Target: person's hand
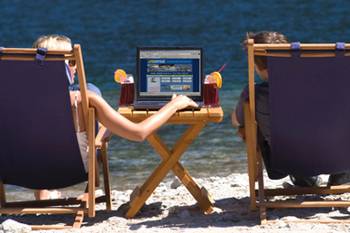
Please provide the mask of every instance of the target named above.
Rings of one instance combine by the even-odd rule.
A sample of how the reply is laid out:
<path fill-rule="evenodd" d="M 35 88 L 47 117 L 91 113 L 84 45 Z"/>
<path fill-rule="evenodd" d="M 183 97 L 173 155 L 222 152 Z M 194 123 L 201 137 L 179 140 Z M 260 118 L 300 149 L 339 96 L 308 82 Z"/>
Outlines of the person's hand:
<path fill-rule="evenodd" d="M 178 95 L 174 94 L 172 97 L 172 100 L 169 102 L 178 110 L 179 110 L 183 109 L 187 107 L 198 107 L 198 104 L 196 103 L 191 99 L 186 96 L 182 95 Z"/>
<path fill-rule="evenodd" d="M 237 133 L 237 135 L 241 137 L 244 142 L 246 140 L 245 129 L 245 128 L 238 128 Z"/>

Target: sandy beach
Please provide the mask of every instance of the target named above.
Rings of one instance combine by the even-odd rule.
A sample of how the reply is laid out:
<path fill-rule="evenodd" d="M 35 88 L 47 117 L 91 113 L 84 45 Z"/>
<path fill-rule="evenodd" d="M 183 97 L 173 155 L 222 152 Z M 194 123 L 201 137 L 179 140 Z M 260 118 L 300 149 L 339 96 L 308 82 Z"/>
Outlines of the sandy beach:
<path fill-rule="evenodd" d="M 295 220 L 336 220 L 349 218 L 349 213 L 347 209 L 328 208 L 318 209 L 300 209 L 268 210 L 268 218 L 275 221 L 266 225 L 259 225 L 258 212 L 249 211 L 248 180 L 247 174 L 232 174 L 225 177 L 213 177 L 196 180 L 201 186 L 205 186 L 215 201 L 215 211 L 211 214 L 205 215 L 200 211 L 191 195 L 176 179 L 163 183 L 158 187 L 137 216 L 132 219 L 125 219 L 123 215 L 132 190 L 122 191 L 113 190 L 113 212 L 107 212 L 103 210 L 104 204 L 97 205 L 97 216 L 91 219 L 85 218 L 82 228 L 60 231 L 56 232 L 163 232 L 306 232 L 350 232 L 350 224 L 317 224 L 313 222 L 307 223 L 296 223 Z M 73 220 L 72 216 L 43 216 L 10 217 L 12 219 L 24 223 L 40 224 L 44 223 L 69 223 Z M 288 178 L 276 181 L 267 180 L 267 186 L 281 186 L 291 181 Z M 350 194 L 342 194 L 341 199 L 349 198 Z M 28 232 L 23 225 L 22 230 L 16 232 Z M 327 176 L 322 176 L 323 183 L 327 181 Z M 5 218 L 0 218 L 4 225 L 6 224 Z M 325 198 L 332 199 L 336 196 L 329 196 Z M 42 232 L 54 232 L 52 231 L 38 231 Z"/>

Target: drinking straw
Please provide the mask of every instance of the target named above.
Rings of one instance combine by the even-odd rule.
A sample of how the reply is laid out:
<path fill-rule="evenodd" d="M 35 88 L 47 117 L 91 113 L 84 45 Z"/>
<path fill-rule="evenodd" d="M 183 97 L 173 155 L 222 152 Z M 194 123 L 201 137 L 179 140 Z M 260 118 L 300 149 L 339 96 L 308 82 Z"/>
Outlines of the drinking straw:
<path fill-rule="evenodd" d="M 225 68 L 227 64 L 226 62 L 225 64 L 224 64 L 220 67 L 218 71 L 219 73 L 223 71 Z"/>

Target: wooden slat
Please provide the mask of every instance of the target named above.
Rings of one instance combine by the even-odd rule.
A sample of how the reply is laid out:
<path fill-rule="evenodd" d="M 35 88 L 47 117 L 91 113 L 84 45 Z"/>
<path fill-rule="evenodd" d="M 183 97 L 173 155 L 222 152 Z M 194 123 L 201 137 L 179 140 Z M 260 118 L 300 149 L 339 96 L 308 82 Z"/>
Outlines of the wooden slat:
<path fill-rule="evenodd" d="M 350 185 L 344 185 L 340 186 L 322 187 L 301 187 L 285 188 L 271 189 L 265 189 L 265 195 L 267 196 L 296 195 L 315 194 L 319 195 L 330 194 L 339 194 L 343 193 L 350 192 Z M 256 190 L 256 193 L 258 193 L 258 190 Z"/>
<path fill-rule="evenodd" d="M 84 217 L 84 211 L 78 211 L 76 214 L 73 225 L 73 228 L 80 228 L 82 224 Z"/>
<path fill-rule="evenodd" d="M 99 172 L 100 170 L 99 165 L 100 167 L 99 161 L 99 157 L 98 159 L 96 155 L 95 158 L 96 156 L 95 167 L 95 187 L 100 187 L 100 179 Z M 95 149 L 96 151 L 96 146 Z"/>
<path fill-rule="evenodd" d="M 255 81 L 254 74 L 255 76 L 254 49 L 254 42 L 251 38 L 248 41 L 248 80 L 249 96 L 248 109 L 245 110 L 245 113 L 248 113 L 250 120 L 245 117 L 246 123 L 246 133 L 248 137 L 249 135 L 249 140 L 247 140 L 247 151 L 249 151 L 248 155 L 249 161 L 248 167 L 250 184 L 250 193 L 253 199 L 251 199 L 250 206 L 252 210 L 256 208 L 256 196 L 254 195 L 255 185 L 255 180 L 258 175 L 255 171 L 257 170 L 257 158 L 256 154 L 257 142 L 256 132 L 257 132 L 256 128 L 255 109 Z"/>
<path fill-rule="evenodd" d="M 4 56 L 0 56 L 0 60 L 5 60 L 22 61 L 34 61 L 37 59 L 34 57 L 22 56 L 6 55 L 2 55 Z M 60 57 L 47 57 L 46 56 L 45 61 L 61 61 L 68 60 L 68 59 L 64 57 L 58 58 Z"/>
<path fill-rule="evenodd" d="M 132 117 L 133 113 L 132 115 L 132 109 L 129 107 L 119 107 L 118 110 L 118 112 L 124 116 L 130 118 L 128 117 Z"/>
<path fill-rule="evenodd" d="M 256 171 L 256 169 L 257 163 L 255 154 L 256 152 L 256 148 L 253 144 L 254 142 L 253 138 L 257 136 L 252 133 L 251 126 L 252 124 L 251 119 L 249 105 L 246 101 L 243 106 L 244 110 L 245 128 L 245 132 L 246 148 L 247 152 L 248 168 L 249 183 L 250 199 L 250 209 L 252 210 L 256 210 L 256 199 L 257 195 L 255 192 L 255 183 L 257 175 L 255 171 Z"/>
<path fill-rule="evenodd" d="M 194 111 L 185 111 L 181 112 L 178 112 L 178 117 L 183 118 L 194 118 Z"/>
<path fill-rule="evenodd" d="M 275 201 L 273 202 L 265 202 L 264 205 L 268 208 L 311 208 L 330 207 L 349 207 L 350 205 L 350 201 Z M 259 202 L 257 205 L 260 206 Z"/>
<path fill-rule="evenodd" d="M 148 112 L 146 111 L 132 111 L 132 119 L 136 121 L 141 121 L 147 118 L 148 116 L 149 118 Z"/>
<path fill-rule="evenodd" d="M 106 198 L 106 209 L 109 211 L 113 210 L 112 209 L 111 194 L 110 179 L 109 166 L 107 154 L 107 143 L 104 143 L 102 146 L 101 151 L 101 155 L 103 167 L 104 185 L 105 192 Z"/>
<path fill-rule="evenodd" d="M 0 209 L 0 214 L 73 214 L 77 212 L 78 211 L 84 211 L 84 208 L 72 207 L 67 208 L 61 207 L 53 207 L 49 208 L 6 208 Z"/>
<path fill-rule="evenodd" d="M 223 119 L 224 113 L 221 107 L 217 107 L 213 108 L 208 108 L 209 120 L 211 122 L 215 122 L 217 123 L 222 121 Z"/>
<path fill-rule="evenodd" d="M 99 148 L 102 147 L 102 144 L 110 140 L 110 139 L 112 135 L 112 134 L 106 127 L 102 125 L 99 130 L 97 135 L 95 139 L 95 146 Z"/>
<path fill-rule="evenodd" d="M 67 198 L 63 199 L 59 199 L 45 200 L 25 201 L 19 201 L 7 202 L 5 206 L 7 208 L 33 208 L 48 207 L 53 206 L 70 205 L 74 205 L 81 204 L 82 201 L 76 198 Z M 106 200 L 105 196 L 99 196 L 101 197 L 96 198 L 96 203 L 99 203 L 107 201 Z"/>
<path fill-rule="evenodd" d="M 94 108 L 89 108 L 88 113 L 88 122 L 87 127 L 89 151 L 88 152 L 88 170 L 89 168 L 88 177 L 88 216 L 90 217 L 94 217 L 95 215 L 95 176 L 96 156 L 96 152 L 94 143 L 95 137 L 95 113 Z"/>
<path fill-rule="evenodd" d="M 267 216 L 266 201 L 265 196 L 263 171 L 262 160 L 261 154 L 257 153 L 257 156 L 256 156 L 258 164 L 257 172 L 258 186 L 259 190 L 258 197 L 259 203 L 260 221 L 261 224 L 266 224 L 267 222 Z"/>
<path fill-rule="evenodd" d="M 254 122 L 255 122 L 255 80 L 254 76 L 255 72 L 254 51 L 254 41 L 251 39 L 249 39 L 248 42 L 248 78 L 249 98 L 249 104 L 251 115 L 251 121 Z"/>
<path fill-rule="evenodd" d="M 205 107 L 197 111 L 183 111 L 175 113 L 167 122 L 167 124 L 194 124 L 200 122 L 206 121 L 211 122 L 215 122 L 217 123 L 223 121 L 223 112 L 221 107 L 209 108 Z M 148 117 L 156 113 L 156 111 L 131 111 L 130 108 L 124 107 L 118 109 L 119 113 L 124 116 L 130 120 L 134 122 L 140 122 L 144 120 Z"/>
<path fill-rule="evenodd" d="M 321 52 L 323 53 L 315 52 L 305 52 L 301 51 L 299 56 L 302 57 L 334 57 L 336 56 L 335 52 Z M 292 52 L 279 53 L 281 52 L 277 53 L 264 51 L 256 51 L 255 50 L 254 55 L 258 56 L 262 56 L 279 57 L 290 57 L 294 56 L 290 53 Z M 350 53 L 344 53 L 344 56 L 350 56 Z"/>
<path fill-rule="evenodd" d="M 11 208 L 21 208 L 19 207 L 26 208 L 32 208 L 47 207 L 51 206 L 68 205 L 72 205 L 79 204 L 82 202 L 76 198 L 67 198 L 65 199 L 60 199 L 46 200 L 26 201 L 7 202 L 6 205 L 6 207 Z"/>
<path fill-rule="evenodd" d="M 300 45 L 300 49 L 303 50 L 333 50 L 336 48 L 336 44 L 334 43 L 315 44 L 313 43 L 301 43 Z M 291 49 L 291 45 L 290 43 L 287 43 L 283 44 L 254 44 L 254 49 L 267 50 L 265 49 L 272 50 L 287 50 Z M 345 44 L 345 48 L 348 49 L 350 49 L 350 44 Z"/>
<path fill-rule="evenodd" d="M 209 112 L 208 109 L 208 107 L 205 107 L 201 108 L 201 109 L 194 112 L 194 117 L 200 119 L 206 118 L 205 119 L 209 116 L 209 113 L 213 113 L 214 111 Z"/>
<path fill-rule="evenodd" d="M 331 220 L 315 219 L 305 219 L 307 220 L 301 219 L 283 220 L 282 220 L 283 222 L 288 223 L 305 224 L 350 224 L 350 220 L 341 218 L 338 220 L 334 219 L 336 220 L 329 219 Z M 268 220 L 268 223 L 271 224 L 278 224 L 282 221 L 281 220 Z"/>
<path fill-rule="evenodd" d="M 10 53 L 11 54 L 36 54 L 37 49 L 35 48 L 1 48 L 1 52 L 4 54 Z M 47 51 L 47 54 L 52 55 L 73 55 L 73 52 L 70 50 L 51 50 L 51 49 Z"/>
<path fill-rule="evenodd" d="M 71 229 L 72 227 L 73 226 L 59 225 L 30 225 L 32 231 L 41 230 L 58 230 Z"/>
<path fill-rule="evenodd" d="M 150 110 L 146 111 L 147 113 L 147 117 L 153 115 L 157 113 L 157 111 L 155 110 Z"/>
<path fill-rule="evenodd" d="M 73 48 L 75 59 L 76 57 L 77 71 L 78 77 L 80 90 L 83 113 L 85 124 L 87 127 L 88 123 L 88 111 L 89 103 L 87 91 L 86 77 L 85 75 L 84 64 L 82 55 L 81 48 L 79 44 L 75 44 Z"/>

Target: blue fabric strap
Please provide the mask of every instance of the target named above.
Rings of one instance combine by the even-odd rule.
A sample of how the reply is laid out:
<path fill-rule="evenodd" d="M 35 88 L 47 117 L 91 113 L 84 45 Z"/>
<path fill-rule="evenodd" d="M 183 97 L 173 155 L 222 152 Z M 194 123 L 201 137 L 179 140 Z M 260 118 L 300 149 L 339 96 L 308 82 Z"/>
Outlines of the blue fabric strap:
<path fill-rule="evenodd" d="M 66 74 L 69 84 L 69 85 L 73 85 L 74 84 L 74 80 L 71 76 L 70 70 L 69 69 L 69 65 L 65 63 L 65 68 Z"/>
<path fill-rule="evenodd" d="M 35 59 L 41 63 L 43 62 L 47 53 L 47 49 L 45 48 L 39 48 L 38 47 L 37 52 Z"/>
<path fill-rule="evenodd" d="M 292 57 L 296 57 L 300 55 L 300 42 L 292 42 L 291 45 Z"/>
<path fill-rule="evenodd" d="M 336 49 L 335 53 L 337 57 L 346 55 L 345 54 L 345 48 L 346 50 L 345 45 L 345 43 L 343 42 L 336 42 Z"/>
<path fill-rule="evenodd" d="M 291 50 L 295 51 L 299 51 L 300 49 L 300 42 L 292 42 L 291 45 Z"/>
<path fill-rule="evenodd" d="M 343 42 L 336 42 L 336 50 L 345 50 L 345 43 Z"/>

